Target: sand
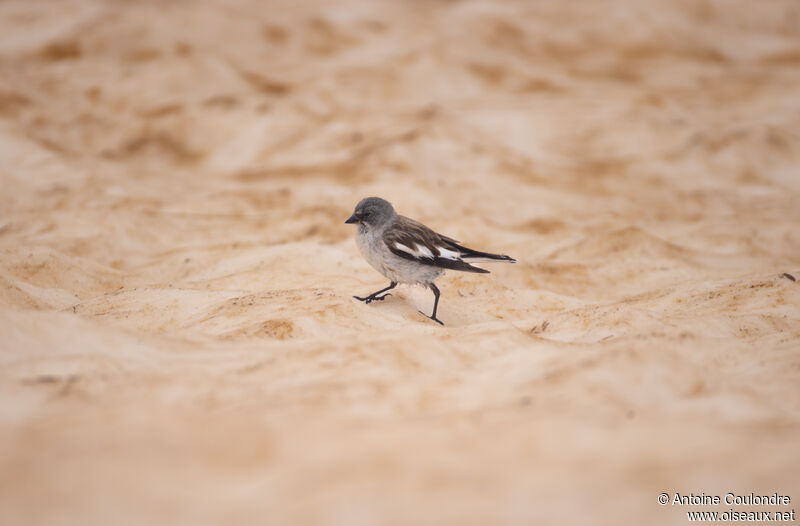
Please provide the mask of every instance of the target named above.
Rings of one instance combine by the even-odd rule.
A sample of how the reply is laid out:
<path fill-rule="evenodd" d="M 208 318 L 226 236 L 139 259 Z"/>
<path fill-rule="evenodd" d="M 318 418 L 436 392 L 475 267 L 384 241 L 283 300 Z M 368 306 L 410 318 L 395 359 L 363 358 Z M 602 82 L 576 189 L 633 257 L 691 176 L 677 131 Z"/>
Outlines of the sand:
<path fill-rule="evenodd" d="M 659 494 L 779 493 L 800 501 L 800 4 L 792 0 L 736 1 L 449 2 L 353 1 L 332 2 L 42 1 L 7 0 L 0 4 L 0 519 L 3 525 L 281 524 L 362 525 L 685 524 L 687 507 L 657 504 Z M 490 265 L 491 275 L 449 273 L 439 280 L 441 328 L 417 312 L 432 309 L 431 292 L 403 285 L 386 301 L 365 305 L 352 299 L 388 284 L 359 256 L 347 218 L 358 199 L 382 195 L 401 212 L 475 248 L 513 255 L 517 265 Z"/>

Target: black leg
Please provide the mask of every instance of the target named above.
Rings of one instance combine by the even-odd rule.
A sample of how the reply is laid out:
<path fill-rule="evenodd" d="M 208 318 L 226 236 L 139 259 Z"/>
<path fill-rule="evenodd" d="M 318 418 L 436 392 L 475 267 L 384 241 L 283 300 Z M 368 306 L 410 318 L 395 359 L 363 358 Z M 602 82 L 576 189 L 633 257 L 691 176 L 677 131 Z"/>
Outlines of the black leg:
<path fill-rule="evenodd" d="M 443 322 L 436 317 L 437 309 L 440 296 L 440 290 L 436 287 L 434 283 L 430 283 L 429 286 L 433 292 L 435 296 L 435 300 L 433 308 L 433 313 L 429 318 L 443 326 Z M 425 314 L 421 312 L 421 310 L 420 313 Z"/>
<path fill-rule="evenodd" d="M 374 301 L 382 300 L 386 297 L 392 295 L 389 293 L 385 294 L 382 296 L 378 297 L 378 295 L 392 289 L 397 286 L 397 282 L 391 282 L 389 286 L 376 292 L 372 293 L 366 297 L 353 296 L 357 300 L 364 301 L 368 304 Z"/>

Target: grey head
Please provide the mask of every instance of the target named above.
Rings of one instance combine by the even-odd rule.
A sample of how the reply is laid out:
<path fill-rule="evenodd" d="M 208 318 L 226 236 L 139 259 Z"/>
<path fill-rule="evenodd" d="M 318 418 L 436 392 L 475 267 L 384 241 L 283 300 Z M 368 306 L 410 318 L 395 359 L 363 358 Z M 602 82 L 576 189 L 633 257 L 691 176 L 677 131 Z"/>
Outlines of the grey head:
<path fill-rule="evenodd" d="M 397 215 L 391 203 L 379 197 L 369 197 L 361 200 L 356 206 L 353 214 L 344 222 L 350 224 L 355 223 L 359 223 L 359 230 L 369 230 L 375 228 L 379 228 L 387 224 L 397 216 Z"/>

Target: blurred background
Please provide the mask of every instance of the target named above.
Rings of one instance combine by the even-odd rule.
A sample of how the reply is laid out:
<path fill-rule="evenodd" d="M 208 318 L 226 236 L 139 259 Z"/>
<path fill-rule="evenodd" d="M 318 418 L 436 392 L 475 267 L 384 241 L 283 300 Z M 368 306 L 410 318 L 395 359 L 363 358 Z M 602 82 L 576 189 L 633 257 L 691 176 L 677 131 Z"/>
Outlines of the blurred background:
<path fill-rule="evenodd" d="M 657 505 L 658 493 L 777 492 L 799 499 L 800 351 L 800 4 L 794 0 L 417 1 L 5 0 L 0 3 L 0 454 L 0 521 L 4 524 L 533 524 L 683 524 L 687 508 Z M 401 212 L 471 246 L 516 257 L 516 266 L 493 266 L 491 276 L 449 274 L 440 281 L 442 330 L 417 313 L 432 308 L 430 292 L 403 286 L 391 299 L 368 307 L 350 298 L 381 287 L 384 280 L 360 258 L 345 220 L 359 199 L 373 194 L 388 199 Z"/>

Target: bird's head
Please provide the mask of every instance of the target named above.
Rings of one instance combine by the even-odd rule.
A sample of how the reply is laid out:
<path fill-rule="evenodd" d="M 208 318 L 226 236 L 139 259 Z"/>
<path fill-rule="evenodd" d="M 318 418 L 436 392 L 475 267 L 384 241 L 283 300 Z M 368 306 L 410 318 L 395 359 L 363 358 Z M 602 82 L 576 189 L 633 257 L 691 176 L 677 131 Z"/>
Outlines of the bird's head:
<path fill-rule="evenodd" d="M 392 219 L 396 214 L 392 205 L 387 201 L 378 197 L 369 197 L 361 200 L 356 206 L 353 213 L 345 222 L 349 224 L 358 223 L 361 228 L 369 229 L 382 226 Z"/>

